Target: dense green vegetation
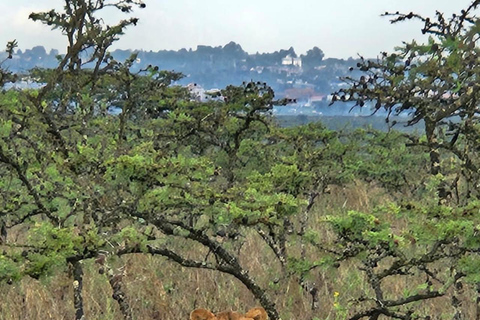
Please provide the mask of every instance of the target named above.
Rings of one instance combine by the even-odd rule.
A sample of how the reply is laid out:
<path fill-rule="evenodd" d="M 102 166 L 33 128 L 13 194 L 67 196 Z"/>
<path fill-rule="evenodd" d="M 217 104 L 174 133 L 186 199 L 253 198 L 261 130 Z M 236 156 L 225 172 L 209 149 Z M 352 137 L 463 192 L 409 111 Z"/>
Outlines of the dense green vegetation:
<path fill-rule="evenodd" d="M 336 92 L 339 101 L 355 100 L 361 108 L 368 100 L 378 101 L 377 107 L 395 113 L 407 110 L 415 114 L 410 123 L 424 123 L 426 135 L 392 130 L 384 132 L 367 127 L 355 130 L 329 130 L 320 122 L 288 127 L 278 125 L 272 115 L 272 107 L 289 101 L 276 99 L 273 91 L 266 83 L 250 82 L 224 88 L 219 99 L 204 103 L 193 100 L 185 88 L 171 85 L 183 75 L 150 67 L 134 70 L 135 54 L 119 62 L 110 55 L 109 47 L 127 27 L 138 23 L 134 17 L 106 27 L 100 17 L 105 7 L 112 6 L 124 12 L 146 7 L 140 0 L 97 1 L 69 0 L 61 12 L 33 13 L 30 18 L 58 29 L 69 39 L 69 49 L 53 69 L 33 69 L 29 75 L 44 85 L 35 89 L 4 88 L 21 77 L 1 68 L 0 119 L 0 288 L 5 298 L 0 305 L 0 319 L 41 318 L 111 319 L 120 315 L 127 319 L 184 319 L 196 307 L 249 309 L 245 304 L 261 304 L 271 319 L 473 319 L 480 316 L 480 297 L 472 300 L 479 284 L 479 213 L 477 156 L 478 144 L 477 86 L 478 62 L 477 48 L 478 20 L 472 15 L 480 1 L 476 1 L 460 15 L 448 19 L 439 14 L 435 21 L 412 14 L 394 14 L 395 22 L 416 17 L 426 22 L 424 31 L 433 34 L 428 45 L 408 44 L 377 62 L 363 61 L 357 67 L 366 74 L 359 79 L 347 78 L 352 87 Z M 56 296 L 61 286 L 62 297 L 38 311 L 27 309 L 31 291 Z M 7 44 L 7 58 L 11 57 L 17 42 Z M 115 107 L 122 111 L 117 115 L 111 112 Z"/>

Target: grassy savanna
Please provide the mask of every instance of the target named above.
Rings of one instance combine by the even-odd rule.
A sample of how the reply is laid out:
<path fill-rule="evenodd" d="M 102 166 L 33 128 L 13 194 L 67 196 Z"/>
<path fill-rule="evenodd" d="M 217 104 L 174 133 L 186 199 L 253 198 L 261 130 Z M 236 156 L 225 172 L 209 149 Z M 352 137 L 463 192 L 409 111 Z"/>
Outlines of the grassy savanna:
<path fill-rule="evenodd" d="M 429 19 L 413 14 L 393 14 L 393 22 L 419 18 L 425 23 L 424 32 L 432 35 L 427 44 L 406 43 L 393 54 L 385 53 L 380 60 L 358 63 L 363 76 L 344 79 L 350 86 L 334 94 L 335 101 L 355 101 L 360 108 L 371 101 L 391 114 L 411 112 L 410 124 L 423 123 L 425 135 L 396 131 L 380 132 L 368 127 L 354 131 L 333 131 L 318 123 L 285 128 L 277 125 L 271 114 L 274 105 L 287 104 L 288 100 L 276 100 L 273 90 L 265 83 L 251 81 L 222 89 L 221 96 L 206 102 L 196 102 L 185 88 L 173 85 L 183 75 L 149 66 L 139 71 L 132 71 L 135 55 L 124 61 L 115 61 L 107 51 L 127 27 L 137 24 L 135 17 L 107 27 L 100 18 L 105 6 L 129 12 L 135 7 L 146 8 L 142 1 L 102 1 L 66 0 L 64 10 L 30 14 L 30 18 L 58 29 L 68 38 L 69 48 L 55 69 L 36 69 L 17 75 L 1 68 L 0 119 L 0 276 L 2 295 L 0 314 L 1 319 L 114 319 L 187 319 L 191 311 L 201 307 L 216 313 L 229 309 L 244 314 L 256 305 L 264 308 L 270 319 L 474 319 L 480 317 L 477 298 L 479 233 L 477 86 L 475 81 L 478 71 L 476 1 L 459 15 Z M 43 85 L 35 89 L 5 88 L 22 76 L 32 78 Z M 14 40 L 7 45 L 8 58 L 17 47 Z"/>

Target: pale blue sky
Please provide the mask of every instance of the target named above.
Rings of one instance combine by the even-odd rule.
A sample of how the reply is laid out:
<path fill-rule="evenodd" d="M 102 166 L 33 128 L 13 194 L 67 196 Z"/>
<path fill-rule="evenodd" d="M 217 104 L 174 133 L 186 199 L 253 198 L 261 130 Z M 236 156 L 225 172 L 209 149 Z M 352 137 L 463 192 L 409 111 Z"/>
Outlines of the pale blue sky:
<path fill-rule="evenodd" d="M 374 57 L 381 51 L 390 51 L 403 40 L 422 39 L 420 31 L 421 24 L 410 22 L 393 25 L 380 14 L 386 11 L 416 12 L 433 16 L 436 9 L 449 14 L 457 12 L 471 4 L 469 0 L 288 0 L 144 0 L 148 8 L 136 11 L 134 15 L 140 18 L 140 24 L 135 28 L 130 28 L 122 39 L 116 44 L 116 48 L 131 49 L 143 49 L 156 51 L 164 49 L 196 48 L 198 44 L 217 46 L 233 41 L 237 42 L 248 52 L 269 52 L 293 46 L 299 55 L 314 46 L 320 47 L 328 57 L 348 58 L 359 53 L 367 57 Z M 64 51 L 65 43 L 58 31 L 50 31 L 48 27 L 28 20 L 28 15 L 33 11 L 42 11 L 61 6 L 64 0 L 0 0 L 0 46 L 13 39 L 17 39 L 21 49 L 39 45 Z M 107 21 L 121 16 L 110 12 Z"/>

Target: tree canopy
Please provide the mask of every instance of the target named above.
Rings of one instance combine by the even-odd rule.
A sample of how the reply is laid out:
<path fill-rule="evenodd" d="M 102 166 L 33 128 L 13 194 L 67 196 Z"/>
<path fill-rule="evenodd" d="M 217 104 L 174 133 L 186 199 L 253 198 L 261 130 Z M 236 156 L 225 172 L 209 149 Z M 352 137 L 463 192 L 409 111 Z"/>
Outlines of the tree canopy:
<path fill-rule="evenodd" d="M 268 83 L 252 81 L 226 87 L 208 102 L 197 102 L 186 88 L 175 84 L 183 75 L 151 66 L 135 71 L 135 53 L 120 62 L 109 53 L 110 46 L 138 19 L 132 17 L 109 26 L 100 18 L 102 10 L 111 7 L 127 13 L 146 4 L 131 0 L 105 1 L 68 0 L 62 10 L 30 14 L 30 18 L 60 30 L 68 39 L 68 51 L 59 57 L 57 67 L 49 69 L 34 68 L 26 74 L 14 74 L 0 67 L 0 285 L 10 285 L 26 278 L 43 279 L 62 273 L 70 274 L 75 318 L 84 319 L 83 284 L 87 261 L 105 277 L 124 319 L 135 318 L 122 269 L 113 267 L 116 259 L 131 255 L 160 257 L 188 269 L 202 269 L 231 277 L 265 308 L 271 320 L 283 318 L 389 319 L 431 319 L 435 301 L 450 301 L 452 318 L 459 319 L 465 314 L 478 316 L 461 294 L 475 291 L 478 285 L 479 211 L 480 203 L 477 197 L 477 124 L 476 81 L 477 19 L 472 14 L 478 2 L 447 21 L 439 12 L 435 21 L 415 14 L 393 14 L 393 22 L 416 18 L 425 22 L 424 32 L 433 35 L 427 44 L 406 43 L 393 54 L 385 54 L 376 61 L 363 61 L 357 66 L 364 75 L 345 79 L 350 86 L 337 92 L 334 100 L 354 101 L 361 107 L 374 100 L 374 110 L 384 108 L 391 114 L 409 111 L 412 115 L 409 125 L 424 120 L 425 136 L 364 128 L 352 132 L 327 130 L 320 122 L 286 128 L 278 126 L 272 116 L 274 107 L 290 101 L 277 99 Z M 23 78 L 36 79 L 36 87 L 15 88 L 15 80 Z M 249 262 L 266 251 L 269 261 L 254 269 Z M 347 202 L 353 198 L 370 203 L 355 208 Z M 365 185 L 365 195 L 341 193 L 345 190 L 361 190 L 360 185 Z M 8 59 L 18 43 L 14 41 L 7 44 Z M 321 61 L 323 53 L 317 48 L 310 55 Z M 343 283 L 346 293 L 331 289 Z M 309 310 L 300 317 L 295 313 L 298 308 Z M 382 190 L 382 197 L 374 198 L 373 190 Z M 242 52 L 233 43 L 227 49 Z"/>

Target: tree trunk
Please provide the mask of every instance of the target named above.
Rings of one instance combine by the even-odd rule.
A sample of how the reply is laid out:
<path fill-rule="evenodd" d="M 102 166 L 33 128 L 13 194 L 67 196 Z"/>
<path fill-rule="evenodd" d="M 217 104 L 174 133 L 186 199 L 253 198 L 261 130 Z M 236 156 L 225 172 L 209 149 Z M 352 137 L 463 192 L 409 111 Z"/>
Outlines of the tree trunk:
<path fill-rule="evenodd" d="M 113 274 L 110 269 L 109 274 L 109 282 L 113 291 L 112 296 L 113 299 L 116 300 L 119 305 L 122 314 L 125 320 L 132 320 L 133 318 L 131 309 L 129 304 L 126 298 L 126 295 L 122 287 L 123 274 L 119 273 L 120 274 Z"/>
<path fill-rule="evenodd" d="M 475 320 L 480 320 L 480 283 L 477 283 L 476 286 L 476 291 L 477 295 L 476 300 L 476 315 Z"/>
<path fill-rule="evenodd" d="M 83 305 L 83 298 L 82 294 L 83 284 L 83 270 L 80 261 L 76 261 L 73 265 L 74 270 L 73 271 L 73 276 L 74 280 L 73 284 L 74 296 L 75 318 L 77 320 L 85 320 Z"/>
<path fill-rule="evenodd" d="M 430 173 L 433 175 L 437 175 L 440 171 L 440 155 L 438 149 L 438 144 L 437 137 L 435 132 L 436 126 L 436 122 L 433 121 L 425 117 L 425 127 L 427 142 L 429 150 L 430 162 Z"/>
<path fill-rule="evenodd" d="M 440 160 L 440 154 L 438 148 L 439 148 L 436 131 L 435 133 L 437 122 L 425 117 L 425 127 L 428 149 L 429 147 L 430 165 L 430 173 L 433 177 L 441 173 Z M 449 195 L 445 182 L 441 181 L 437 189 L 437 192 L 439 200 L 439 204 L 443 204 Z"/>
<path fill-rule="evenodd" d="M 309 218 L 310 212 L 315 202 L 315 198 L 320 194 L 316 191 L 310 193 L 309 202 L 300 220 L 300 230 L 298 234 L 300 238 L 301 246 L 301 259 L 306 261 L 306 246 L 304 236 L 306 232 Z M 311 295 L 312 299 L 311 310 L 316 311 L 319 305 L 319 298 L 318 293 L 319 291 L 316 284 L 314 282 L 306 280 L 309 272 L 305 271 L 300 276 L 299 283 L 304 290 Z M 315 189 L 318 189 L 319 185 L 317 182 L 315 185 Z"/>
<path fill-rule="evenodd" d="M 269 296 L 266 291 L 260 287 L 248 273 L 248 271 L 242 268 L 238 261 L 236 256 L 233 255 L 219 243 L 202 232 L 189 227 L 179 222 L 174 224 L 190 232 L 187 237 L 205 246 L 214 254 L 224 262 L 217 266 L 217 270 L 232 275 L 244 284 L 265 309 L 268 315 L 270 320 L 277 320 L 280 318 L 274 302 Z M 170 222 L 161 217 L 157 217 L 156 220 L 150 221 L 167 235 L 174 234 L 174 228 Z"/>

